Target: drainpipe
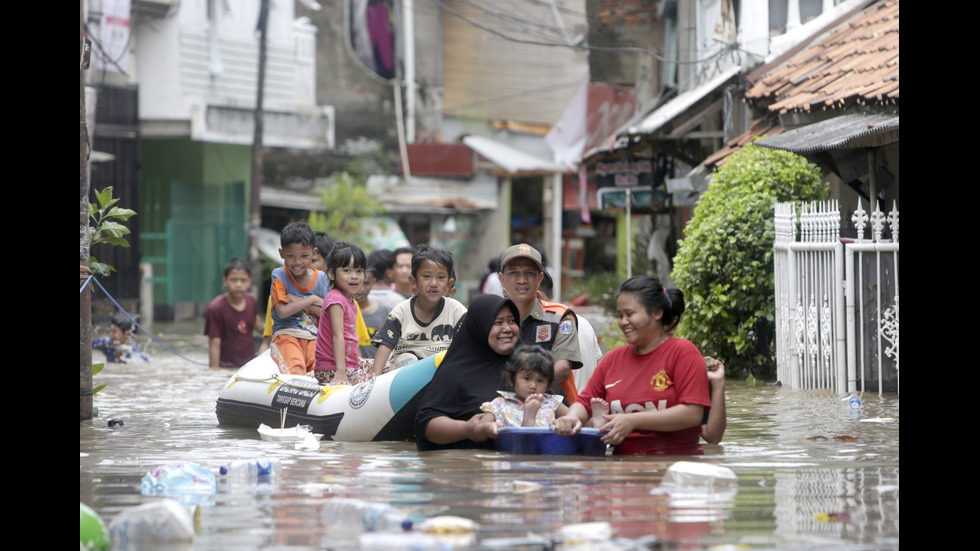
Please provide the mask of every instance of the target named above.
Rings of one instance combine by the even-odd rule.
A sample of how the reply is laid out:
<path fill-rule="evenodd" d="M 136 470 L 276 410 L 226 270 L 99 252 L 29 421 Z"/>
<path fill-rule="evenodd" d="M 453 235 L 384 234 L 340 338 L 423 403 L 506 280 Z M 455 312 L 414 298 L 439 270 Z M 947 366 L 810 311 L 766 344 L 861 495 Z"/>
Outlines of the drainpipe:
<path fill-rule="evenodd" d="M 401 83 L 396 77 L 392 82 L 395 99 L 396 130 L 398 135 L 398 140 L 399 150 L 402 161 L 402 168 L 404 180 L 407 184 L 411 184 L 411 175 L 409 159 L 407 152 L 405 122 L 403 118 Z"/>
<path fill-rule="evenodd" d="M 404 44 L 405 51 L 404 56 L 404 78 L 406 86 L 405 108 L 406 110 L 405 131 L 407 143 L 414 143 L 414 138 L 416 131 L 415 113 L 416 109 L 416 93 L 414 29 L 414 0 L 403 0 L 403 22 Z"/>
<path fill-rule="evenodd" d="M 267 37 L 269 6 L 269 0 L 261 0 L 257 29 L 259 33 L 257 77 L 252 149 L 250 203 L 251 214 L 248 226 L 250 239 L 249 248 L 249 259 L 253 274 L 261 273 L 257 234 L 261 224 L 261 203 L 260 199 L 264 168 L 263 159 L 263 124 L 264 90 L 267 49 Z M 253 278 L 252 293 L 259 296 L 259 284 L 261 277 Z"/>
<path fill-rule="evenodd" d="M 552 194 L 552 222 L 551 251 L 552 267 L 554 272 L 553 283 L 553 296 L 556 301 L 560 300 L 562 289 L 562 269 L 563 265 L 562 250 L 562 224 L 563 202 L 563 173 L 557 172 L 553 174 L 552 181 L 553 190 Z M 561 163 L 560 159 L 556 159 L 556 163 Z"/>
<path fill-rule="evenodd" d="M 869 149 L 867 158 L 868 160 L 869 201 L 869 207 L 868 212 L 871 213 L 875 212 L 877 205 L 876 174 L 876 156 L 875 149 Z"/>

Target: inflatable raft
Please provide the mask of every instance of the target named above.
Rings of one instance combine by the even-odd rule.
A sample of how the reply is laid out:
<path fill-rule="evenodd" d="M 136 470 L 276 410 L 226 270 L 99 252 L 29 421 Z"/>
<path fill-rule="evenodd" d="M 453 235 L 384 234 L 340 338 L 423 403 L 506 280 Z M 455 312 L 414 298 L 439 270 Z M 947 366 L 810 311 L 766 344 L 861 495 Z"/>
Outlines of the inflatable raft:
<path fill-rule="evenodd" d="M 314 433 L 324 435 L 323 439 L 352 442 L 414 440 L 414 420 L 422 391 L 431 379 L 443 357 L 444 353 L 405 366 L 355 386 L 321 386 L 313 377 L 282 374 L 269 353 L 265 352 L 241 367 L 229 380 L 219 394 L 216 405 L 216 414 L 220 425 L 258 428 L 261 423 L 278 428 L 282 423 L 282 409 L 286 410 L 284 426 L 309 425 Z"/>

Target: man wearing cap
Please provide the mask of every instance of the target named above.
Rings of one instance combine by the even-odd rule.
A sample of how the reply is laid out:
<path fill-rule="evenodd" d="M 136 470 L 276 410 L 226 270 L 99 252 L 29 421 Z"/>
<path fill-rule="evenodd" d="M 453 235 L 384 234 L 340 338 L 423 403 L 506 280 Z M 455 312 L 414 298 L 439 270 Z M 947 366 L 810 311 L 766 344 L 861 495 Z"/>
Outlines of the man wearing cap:
<path fill-rule="evenodd" d="M 577 395 L 574 384 L 568 382 L 571 370 L 580 368 L 582 364 L 577 332 L 577 319 L 573 311 L 564 305 L 558 303 L 542 301 L 538 298 L 538 290 L 544 275 L 544 268 L 540 253 L 530 245 L 522 243 L 507 248 L 501 256 L 501 270 L 498 276 L 506 296 L 517 305 L 520 315 L 520 328 L 519 343 L 524 344 L 536 344 L 551 351 L 555 358 L 555 382 L 550 390 L 554 394 L 564 394 L 569 403 L 573 403 Z"/>

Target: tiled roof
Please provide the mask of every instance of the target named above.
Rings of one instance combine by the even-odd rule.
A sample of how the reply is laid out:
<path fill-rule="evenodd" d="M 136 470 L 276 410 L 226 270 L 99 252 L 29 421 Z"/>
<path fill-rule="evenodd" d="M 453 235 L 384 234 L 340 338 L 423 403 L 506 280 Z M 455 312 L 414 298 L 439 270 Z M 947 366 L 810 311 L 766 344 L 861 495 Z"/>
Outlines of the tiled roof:
<path fill-rule="evenodd" d="M 749 129 L 741 135 L 728 141 L 724 147 L 716 151 L 707 157 L 702 163 L 708 167 L 713 168 L 720 167 L 731 154 L 739 150 L 746 145 L 753 142 L 756 138 L 765 136 L 770 137 L 782 134 L 785 130 L 785 128 L 765 118 L 760 118 L 752 122 Z"/>
<path fill-rule="evenodd" d="M 828 35 L 750 84 L 746 94 L 746 100 L 767 104 L 770 111 L 776 113 L 817 111 L 823 109 L 842 109 L 855 105 L 897 105 L 899 98 L 899 0 L 881 0 L 839 26 Z"/>

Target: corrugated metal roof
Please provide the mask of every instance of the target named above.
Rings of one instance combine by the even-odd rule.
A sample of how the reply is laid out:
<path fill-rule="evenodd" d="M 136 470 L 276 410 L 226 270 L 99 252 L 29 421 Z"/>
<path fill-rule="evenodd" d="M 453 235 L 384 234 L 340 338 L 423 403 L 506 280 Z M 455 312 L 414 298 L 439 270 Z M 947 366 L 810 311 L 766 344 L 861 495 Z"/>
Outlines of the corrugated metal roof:
<path fill-rule="evenodd" d="M 694 88 L 685 91 L 641 117 L 635 117 L 615 131 L 608 146 L 595 147 L 585 152 L 581 158 L 586 160 L 605 153 L 610 153 L 628 148 L 633 142 L 633 137 L 654 134 L 667 124 L 684 114 L 705 97 L 724 85 L 741 73 L 741 67 L 733 66 L 722 70 L 716 76 Z"/>
<path fill-rule="evenodd" d="M 523 151 L 491 138 L 475 135 L 468 135 L 463 138 L 463 143 L 496 165 L 506 174 L 515 175 L 562 173 L 566 171 L 565 167 L 555 161 L 538 157 L 528 152 Z"/>
<path fill-rule="evenodd" d="M 704 97 L 722 86 L 742 71 L 740 66 L 732 66 L 721 71 L 718 75 L 696 87 L 685 91 L 664 105 L 658 108 L 643 118 L 638 124 L 630 125 L 623 131 L 617 133 L 617 137 L 624 135 L 647 135 L 655 133 L 666 124 L 685 112 Z"/>
<path fill-rule="evenodd" d="M 750 86 L 746 93 L 746 100 L 767 103 L 770 111 L 779 113 L 812 111 L 823 109 L 842 109 L 854 105 L 897 105 L 899 101 L 899 0 L 883 0 L 873 4 L 833 30 L 827 36 L 772 70 Z"/>
<path fill-rule="evenodd" d="M 836 117 L 788 131 L 776 136 L 758 140 L 754 144 L 764 147 L 789 151 L 799 154 L 806 154 L 823 151 L 847 148 L 878 146 L 898 140 L 899 124 L 899 115 L 895 113 L 886 113 L 870 114 L 857 113 Z"/>
<path fill-rule="evenodd" d="M 481 210 L 494 210 L 498 208 L 498 188 L 496 178 L 490 175 L 482 174 L 469 179 L 460 179 L 421 177 L 413 177 L 409 180 L 393 175 L 369 175 L 366 184 L 370 194 L 385 205 L 388 212 L 411 212 L 434 213 L 469 212 Z"/>

